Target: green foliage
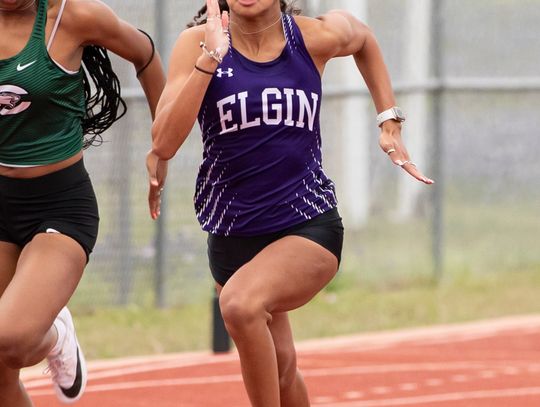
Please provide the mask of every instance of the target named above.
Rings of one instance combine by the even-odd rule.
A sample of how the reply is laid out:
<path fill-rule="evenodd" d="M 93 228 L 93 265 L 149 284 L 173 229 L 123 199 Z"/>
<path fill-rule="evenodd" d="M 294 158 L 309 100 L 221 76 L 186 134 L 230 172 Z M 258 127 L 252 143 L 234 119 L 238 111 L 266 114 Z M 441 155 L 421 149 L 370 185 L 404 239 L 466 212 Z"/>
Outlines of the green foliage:
<path fill-rule="evenodd" d="M 538 294 L 540 283 L 540 266 L 529 271 L 508 273 L 495 273 L 479 276 L 466 270 L 452 274 L 437 285 L 427 279 L 419 279 L 402 286 L 390 285 L 382 287 L 376 284 L 364 283 L 345 274 L 339 275 L 333 283 L 310 303 L 290 314 L 296 340 L 350 334 L 362 332 L 441 324 L 512 315 L 540 312 L 540 300 Z M 200 303 L 162 310 L 146 307 L 110 308 L 91 311 L 74 307 L 74 313 L 79 337 L 90 359 L 211 349 L 211 301 L 209 296 Z"/>

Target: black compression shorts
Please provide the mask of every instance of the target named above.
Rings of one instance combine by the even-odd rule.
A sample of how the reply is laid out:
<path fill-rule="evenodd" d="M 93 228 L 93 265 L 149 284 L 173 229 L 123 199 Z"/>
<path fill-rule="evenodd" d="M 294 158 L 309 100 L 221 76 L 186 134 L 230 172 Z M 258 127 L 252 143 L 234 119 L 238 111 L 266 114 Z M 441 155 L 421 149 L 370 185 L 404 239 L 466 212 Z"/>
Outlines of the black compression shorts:
<path fill-rule="evenodd" d="M 39 177 L 27 179 L 13 178 L 0 176 L 0 240 L 16 244 L 22 248 L 38 233 L 60 233 L 72 238 L 80 244 L 86 253 L 87 259 L 92 251 L 97 238 L 99 219 L 97 203 L 93 188 L 82 159 L 76 163 L 64 169 Z"/>
<path fill-rule="evenodd" d="M 213 276 L 216 282 L 223 286 L 238 269 L 252 259 L 268 245 L 286 236 L 301 236 L 319 244 L 335 255 L 339 264 L 341 257 L 344 230 L 341 217 L 335 208 L 312 219 L 281 231 L 262 235 L 246 237 L 224 236 L 212 234 L 208 234 L 208 251 L 209 265 Z"/>

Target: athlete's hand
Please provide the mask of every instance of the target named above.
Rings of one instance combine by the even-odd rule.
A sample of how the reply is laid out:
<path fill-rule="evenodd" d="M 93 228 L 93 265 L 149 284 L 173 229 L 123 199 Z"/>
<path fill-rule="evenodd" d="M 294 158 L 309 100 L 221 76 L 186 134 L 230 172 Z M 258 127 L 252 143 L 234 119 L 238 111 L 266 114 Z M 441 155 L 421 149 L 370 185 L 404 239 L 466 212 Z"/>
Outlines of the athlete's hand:
<path fill-rule="evenodd" d="M 422 182 L 429 185 L 434 183 L 434 181 L 426 177 L 416 166 L 410 159 L 401 137 L 401 124 L 393 120 L 388 120 L 382 123 L 379 144 L 383 151 L 387 154 L 394 164 L 399 166 L 409 173 L 413 177 Z"/>
<path fill-rule="evenodd" d="M 155 220 L 160 216 L 161 196 L 167 175 L 168 165 L 168 161 L 161 160 L 151 149 L 147 154 L 146 163 L 149 179 L 149 189 L 148 200 L 151 218 Z"/>
<path fill-rule="evenodd" d="M 229 30 L 229 15 L 227 11 L 220 12 L 218 0 L 206 0 L 207 8 L 207 21 L 205 27 L 205 40 L 206 48 L 210 51 L 216 51 L 223 57 L 227 54 L 229 47 L 228 28 Z"/>

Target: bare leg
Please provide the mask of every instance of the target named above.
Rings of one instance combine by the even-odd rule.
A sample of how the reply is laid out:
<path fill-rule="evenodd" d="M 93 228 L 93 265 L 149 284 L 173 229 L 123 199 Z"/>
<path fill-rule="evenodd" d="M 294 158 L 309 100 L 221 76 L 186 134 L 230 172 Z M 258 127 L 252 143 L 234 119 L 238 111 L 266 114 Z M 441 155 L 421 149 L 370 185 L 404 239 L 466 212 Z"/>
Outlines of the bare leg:
<path fill-rule="evenodd" d="M 281 407 L 280 392 L 280 379 L 276 346 L 269 326 L 272 322 L 272 315 L 289 311 L 304 305 L 324 287 L 335 275 L 338 265 L 336 257 L 323 247 L 307 239 L 296 236 L 288 236 L 271 244 L 262 251 L 251 261 L 238 270 L 223 288 L 220 297 L 220 304 L 224 320 L 228 330 L 235 342 L 240 356 L 244 383 L 253 407 Z"/>
<path fill-rule="evenodd" d="M 291 329 L 287 313 L 279 313 L 273 315 L 273 320 L 269 327 L 274 341 L 277 357 L 279 378 L 281 407 L 306 407 L 310 406 L 307 390 L 302 376 L 297 367 L 296 352 L 294 345 Z"/>
<path fill-rule="evenodd" d="M 36 364 L 45 358 L 57 341 L 57 331 L 52 325 L 59 311 L 65 306 L 72 295 L 81 277 L 86 261 L 86 256 L 81 246 L 71 238 L 58 234 L 38 234 L 21 252 L 16 268 L 15 274 L 0 298 L 0 362 L 13 369 L 18 369 Z"/>
<path fill-rule="evenodd" d="M 32 405 L 19 379 L 20 370 L 16 369 L 12 369 L 0 362 L 0 406 L 27 407 L 31 407 Z M 20 250 L 16 245 L 5 242 L 0 242 L 0 297 L 12 279 L 15 272 L 17 261 L 20 254 Z"/>

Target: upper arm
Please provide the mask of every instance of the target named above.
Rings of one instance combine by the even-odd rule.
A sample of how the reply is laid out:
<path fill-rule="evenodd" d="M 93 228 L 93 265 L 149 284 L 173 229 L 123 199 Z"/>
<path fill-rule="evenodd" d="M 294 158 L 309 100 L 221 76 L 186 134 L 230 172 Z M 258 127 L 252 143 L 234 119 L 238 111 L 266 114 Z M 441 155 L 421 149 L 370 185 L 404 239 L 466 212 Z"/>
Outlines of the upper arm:
<path fill-rule="evenodd" d="M 304 38 L 307 47 L 313 57 L 320 60 L 325 63 L 331 58 L 336 57 L 353 55 L 361 50 L 367 37 L 371 32 L 369 28 L 349 13 L 342 10 L 333 10 L 315 19 L 307 18 L 298 18 L 299 22 Z"/>
<path fill-rule="evenodd" d="M 198 44 L 204 37 L 204 31 L 199 27 L 193 27 L 182 32 L 179 36 L 175 44 L 170 57 L 167 81 L 158 105 L 157 111 L 158 115 L 162 108 L 175 98 L 186 82 L 193 71 L 195 63 L 201 52 Z"/>
<path fill-rule="evenodd" d="M 72 29 L 76 31 L 80 40 L 81 46 L 95 45 L 103 47 L 125 59 L 131 62 L 138 68 L 145 65 L 151 53 L 151 44 L 147 37 L 130 24 L 118 17 L 111 8 L 99 0 L 81 0 L 70 2 L 70 10 L 72 25 Z"/>

